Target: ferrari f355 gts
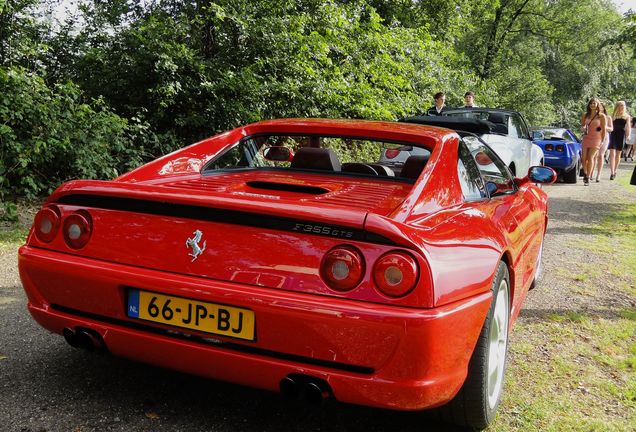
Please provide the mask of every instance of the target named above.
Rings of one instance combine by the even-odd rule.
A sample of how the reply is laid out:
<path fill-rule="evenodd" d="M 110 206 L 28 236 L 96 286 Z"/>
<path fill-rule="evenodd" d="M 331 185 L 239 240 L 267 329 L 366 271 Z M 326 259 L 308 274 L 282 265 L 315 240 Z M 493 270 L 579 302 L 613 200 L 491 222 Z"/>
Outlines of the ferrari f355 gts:
<path fill-rule="evenodd" d="M 64 336 L 71 346 L 105 350 L 116 356 L 312 400 L 330 397 L 342 402 L 399 410 L 439 409 L 449 422 L 483 428 L 492 420 L 502 394 L 509 331 L 527 293 L 540 275 L 542 246 L 547 222 L 547 196 L 536 184 L 554 182 L 555 172 L 547 167 L 531 167 L 524 178 L 513 178 L 500 158 L 476 136 L 461 136 L 448 129 L 414 124 L 352 120 L 290 119 L 255 123 L 209 138 L 156 160 L 111 181 L 71 181 L 57 188 L 37 214 L 26 244 L 19 250 L 19 267 L 31 315 L 44 328 Z M 381 163 L 383 153 L 409 145 L 425 150 L 391 167 Z"/>

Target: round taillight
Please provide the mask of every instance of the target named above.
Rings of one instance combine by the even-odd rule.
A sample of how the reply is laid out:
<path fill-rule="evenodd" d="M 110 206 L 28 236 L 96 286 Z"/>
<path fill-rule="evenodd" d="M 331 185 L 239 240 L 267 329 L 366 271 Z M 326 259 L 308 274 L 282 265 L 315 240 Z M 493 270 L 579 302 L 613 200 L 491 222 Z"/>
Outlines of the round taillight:
<path fill-rule="evenodd" d="M 364 274 L 364 261 L 361 253 L 352 247 L 346 246 L 339 246 L 329 251 L 323 259 L 320 270 L 321 276 L 330 288 L 339 291 L 347 291 L 356 287 L 360 282 Z"/>
<path fill-rule="evenodd" d="M 47 243 L 53 241 L 59 229 L 60 223 L 60 213 L 58 207 L 51 206 L 41 209 L 36 215 L 34 221 L 34 231 L 37 238 L 41 241 Z"/>
<path fill-rule="evenodd" d="M 63 230 L 64 239 L 67 245 L 74 249 L 79 249 L 85 246 L 89 240 L 92 232 L 92 225 L 89 213 L 81 212 L 83 213 L 75 213 L 69 216 L 64 219 Z"/>
<path fill-rule="evenodd" d="M 415 286 L 418 280 L 419 274 L 417 261 L 410 255 L 404 252 L 396 251 L 385 254 L 376 261 L 373 270 L 373 278 L 378 289 L 384 294 L 391 297 L 400 297 L 405 295 L 411 291 Z"/>
<path fill-rule="evenodd" d="M 392 159 L 396 157 L 400 154 L 400 150 L 398 149 L 388 149 L 386 150 L 385 151 L 385 157 L 388 159 Z"/>
<path fill-rule="evenodd" d="M 493 163 L 489 156 L 483 152 L 480 152 L 475 155 L 475 159 L 478 164 L 484 166 L 485 166 L 489 165 Z"/>

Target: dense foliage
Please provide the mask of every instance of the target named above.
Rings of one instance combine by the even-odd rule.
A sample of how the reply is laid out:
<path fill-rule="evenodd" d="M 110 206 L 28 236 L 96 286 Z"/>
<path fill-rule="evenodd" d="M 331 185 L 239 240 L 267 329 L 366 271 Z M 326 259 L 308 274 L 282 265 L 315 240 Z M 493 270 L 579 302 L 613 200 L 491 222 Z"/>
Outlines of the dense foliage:
<path fill-rule="evenodd" d="M 265 2 L 242 0 L 201 1 L 81 0 L 80 7 L 61 15 L 59 0 L 0 0 L 0 199 L 39 195 L 70 178 L 109 178 L 144 161 L 214 133 L 252 121 L 278 117 L 338 117 L 388 119 L 421 112 L 432 104 L 432 93 L 446 90 L 449 105 L 460 105 L 464 91 L 475 90 L 479 106 L 507 107 L 521 111 L 534 124 L 574 124 L 589 97 L 596 94 L 611 102 L 619 98 L 630 100 L 636 79 L 636 64 L 632 56 L 634 39 L 633 16 L 622 17 L 609 0 L 436 0 L 432 1 L 316 0 L 276 0 Z"/>
<path fill-rule="evenodd" d="M 102 99 L 95 100 L 89 105 L 81 102 L 81 90 L 73 83 L 59 84 L 50 89 L 40 77 L 20 68 L 0 69 L 0 117 L 4 120 L 0 127 L 0 138 L 2 145 L 1 179 L 6 192 L 34 197 L 43 192 L 50 192 L 52 186 L 73 178 L 108 178 L 118 175 L 118 170 L 132 168 L 142 163 L 143 147 L 136 145 L 140 137 L 147 137 L 147 126 L 127 121 L 106 108 Z"/>

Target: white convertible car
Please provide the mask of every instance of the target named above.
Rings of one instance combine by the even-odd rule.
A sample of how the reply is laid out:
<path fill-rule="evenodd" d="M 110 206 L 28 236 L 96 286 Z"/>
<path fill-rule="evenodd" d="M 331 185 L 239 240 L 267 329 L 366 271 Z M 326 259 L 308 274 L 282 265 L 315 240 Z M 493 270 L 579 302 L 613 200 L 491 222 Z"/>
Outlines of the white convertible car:
<path fill-rule="evenodd" d="M 446 111 L 443 116 L 418 116 L 403 118 L 402 122 L 416 123 L 442 127 L 455 130 L 466 140 L 474 139 L 473 137 L 477 136 L 491 147 L 506 164 L 514 176 L 525 176 L 531 166 L 543 165 L 544 155 L 542 149 L 532 142 L 528 127 L 522 116 L 517 112 L 509 110 L 485 108 L 466 108 Z M 380 161 L 385 164 L 390 163 L 401 165 L 412 154 L 420 149 L 406 146 L 399 149 L 389 149 L 384 151 Z"/>

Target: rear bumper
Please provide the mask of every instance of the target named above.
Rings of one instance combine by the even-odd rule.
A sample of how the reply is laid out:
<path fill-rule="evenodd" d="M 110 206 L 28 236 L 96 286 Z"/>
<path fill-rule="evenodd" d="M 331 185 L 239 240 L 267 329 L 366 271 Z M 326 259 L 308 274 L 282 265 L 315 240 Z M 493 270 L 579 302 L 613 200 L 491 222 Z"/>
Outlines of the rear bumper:
<path fill-rule="evenodd" d="M 545 165 L 554 169 L 562 171 L 570 171 L 571 169 L 575 169 L 578 161 L 578 156 L 573 156 L 568 154 L 560 153 L 557 155 L 547 152 L 549 153 L 545 153 L 544 160 Z"/>
<path fill-rule="evenodd" d="M 50 331 L 61 334 L 64 328 L 84 327 L 99 332 L 111 354 L 159 366 L 244 385 L 277 391 L 281 380 L 291 374 L 305 374 L 325 380 L 330 386 L 336 399 L 348 403 L 404 410 L 413 410 L 441 405 L 453 397 L 464 382 L 469 360 L 491 301 L 490 292 L 435 309 L 418 309 L 390 306 L 228 283 L 99 261 L 26 246 L 20 249 L 19 263 L 20 273 L 29 301 L 28 310 L 39 324 Z M 165 326 L 145 323 L 125 316 L 127 286 L 204 301 L 221 303 L 254 310 L 256 318 L 257 340 L 253 342 L 238 341 L 220 336 L 199 335 L 192 338 L 181 332 L 176 333 Z"/>

